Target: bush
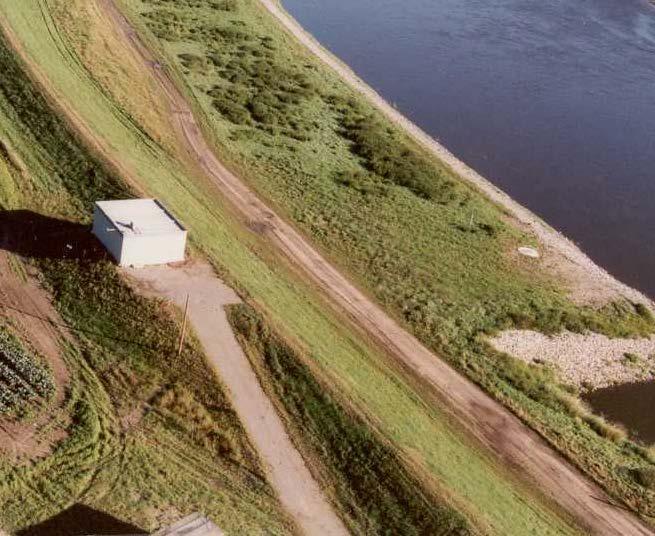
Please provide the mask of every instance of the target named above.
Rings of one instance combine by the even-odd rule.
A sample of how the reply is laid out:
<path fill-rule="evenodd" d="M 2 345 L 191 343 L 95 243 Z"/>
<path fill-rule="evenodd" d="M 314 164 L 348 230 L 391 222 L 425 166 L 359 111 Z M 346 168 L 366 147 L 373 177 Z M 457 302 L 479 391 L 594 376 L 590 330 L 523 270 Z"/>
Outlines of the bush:
<path fill-rule="evenodd" d="M 631 364 L 636 364 L 640 361 L 640 357 L 636 354 L 628 352 L 627 352 L 623 354 L 624 360 L 624 362 Z"/>
<path fill-rule="evenodd" d="M 445 204 L 452 202 L 457 199 L 457 188 L 455 182 L 444 172 L 416 151 L 411 149 L 383 124 L 372 116 L 362 116 L 356 105 L 347 102 L 342 117 L 342 135 L 352 142 L 352 152 L 363 159 L 363 165 L 370 171 L 392 183 L 408 189 L 421 198 Z M 329 103 L 342 104 L 333 97 L 328 97 Z"/>
<path fill-rule="evenodd" d="M 651 490 L 655 491 L 655 467 L 643 467 L 641 468 L 634 469 L 630 471 L 630 472 L 635 481 L 641 486 Z"/>

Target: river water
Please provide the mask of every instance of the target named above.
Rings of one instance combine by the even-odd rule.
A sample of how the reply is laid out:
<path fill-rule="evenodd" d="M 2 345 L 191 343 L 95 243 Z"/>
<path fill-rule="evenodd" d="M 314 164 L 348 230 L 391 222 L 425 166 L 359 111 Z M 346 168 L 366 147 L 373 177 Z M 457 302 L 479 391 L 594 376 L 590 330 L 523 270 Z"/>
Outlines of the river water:
<path fill-rule="evenodd" d="M 411 119 L 483 175 L 580 245 L 595 261 L 622 280 L 655 298 L 655 13 L 655 7 L 646 0 L 495 0 L 283 0 L 284 7 L 312 34 Z M 653 406 L 639 401 L 655 399 L 655 382 L 599 391 L 588 399 L 597 410 L 637 431 L 638 438 L 655 442 Z"/>
<path fill-rule="evenodd" d="M 476 170 L 579 244 L 595 261 L 622 280 L 655 298 L 655 39 L 655 7 L 646 0 L 495 0 L 283 0 L 284 7 L 312 34 L 411 119 Z"/>

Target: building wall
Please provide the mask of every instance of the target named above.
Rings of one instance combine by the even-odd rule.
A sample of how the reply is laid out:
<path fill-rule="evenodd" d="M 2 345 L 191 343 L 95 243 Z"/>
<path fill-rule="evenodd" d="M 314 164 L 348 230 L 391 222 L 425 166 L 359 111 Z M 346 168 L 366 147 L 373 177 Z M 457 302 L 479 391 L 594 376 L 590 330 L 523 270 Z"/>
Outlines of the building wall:
<path fill-rule="evenodd" d="M 94 207 L 94 215 L 92 232 L 103 244 L 118 263 L 121 264 L 121 259 L 123 236 L 115 227 L 111 222 L 98 207 Z"/>
<path fill-rule="evenodd" d="M 119 262 L 120 266 L 138 266 L 162 264 L 183 261 L 185 258 L 185 249 L 187 232 L 181 232 L 164 235 L 151 236 L 145 235 L 127 235 L 123 237 L 122 252 Z"/>

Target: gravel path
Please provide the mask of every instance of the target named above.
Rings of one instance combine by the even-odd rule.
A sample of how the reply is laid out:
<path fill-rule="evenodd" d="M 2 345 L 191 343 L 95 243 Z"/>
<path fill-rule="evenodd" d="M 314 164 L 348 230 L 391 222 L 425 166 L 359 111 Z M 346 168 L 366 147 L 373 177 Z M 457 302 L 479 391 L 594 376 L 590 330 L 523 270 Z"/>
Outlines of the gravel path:
<path fill-rule="evenodd" d="M 238 296 L 215 276 L 211 267 L 203 263 L 195 262 L 176 268 L 165 266 L 126 270 L 129 276 L 138 281 L 144 293 L 168 299 L 184 309 L 187 293 L 189 297 L 189 320 L 202 344 L 210 364 L 228 389 L 229 396 L 242 424 L 264 463 L 268 479 L 286 510 L 291 514 L 304 534 L 321 536 L 346 535 L 347 531 L 325 498 L 289 437 L 280 418 L 264 392 L 250 363 L 234 335 L 224 309 L 226 305 L 240 303 Z"/>
<path fill-rule="evenodd" d="M 644 380 L 655 379 L 655 337 L 635 339 L 612 339 L 600 334 L 578 334 L 567 332 L 553 336 L 549 336 L 529 330 L 507 330 L 489 341 L 497 349 L 529 363 L 542 362 L 553 364 L 559 371 L 563 379 L 569 383 L 579 386 L 605 387 L 610 385 Z M 635 356 L 626 358 L 626 352 Z"/>

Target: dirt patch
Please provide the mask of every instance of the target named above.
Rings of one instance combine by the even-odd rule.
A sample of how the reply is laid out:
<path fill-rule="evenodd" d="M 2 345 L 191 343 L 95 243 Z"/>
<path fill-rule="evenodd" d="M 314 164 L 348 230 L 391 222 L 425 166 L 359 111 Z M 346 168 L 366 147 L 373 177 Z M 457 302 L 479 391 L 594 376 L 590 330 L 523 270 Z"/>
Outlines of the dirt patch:
<path fill-rule="evenodd" d="M 567 332 L 551 336 L 528 330 L 507 330 L 490 340 L 491 344 L 498 350 L 529 363 L 541 363 L 553 365 L 565 382 L 585 388 L 598 388 L 616 384 L 655 379 L 655 337 L 634 339 L 611 339 L 603 335 L 594 333 L 582 334 Z"/>
<path fill-rule="evenodd" d="M 65 393 L 69 380 L 69 373 L 61 353 L 60 344 L 68 335 L 62 327 L 63 322 L 53 307 L 47 294 L 27 271 L 21 276 L 10 262 L 7 251 L 0 251 L 0 303 L 5 317 L 10 319 L 24 340 L 29 342 L 35 351 L 45 358 L 52 372 L 56 390 L 54 398 L 50 402 L 48 410 L 26 423 L 0 420 L 0 451 L 8 455 L 18 463 L 45 456 L 50 453 L 54 445 L 66 437 L 67 417 L 60 411 L 65 399 Z"/>

